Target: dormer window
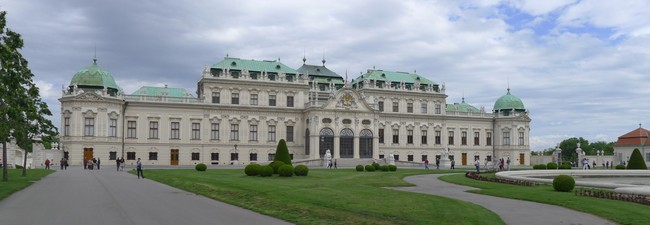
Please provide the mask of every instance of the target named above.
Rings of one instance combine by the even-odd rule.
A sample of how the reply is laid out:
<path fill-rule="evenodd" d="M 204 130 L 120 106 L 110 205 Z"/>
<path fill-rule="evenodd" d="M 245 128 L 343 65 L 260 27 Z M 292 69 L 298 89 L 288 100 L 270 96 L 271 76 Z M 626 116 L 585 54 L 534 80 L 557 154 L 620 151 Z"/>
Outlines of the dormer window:
<path fill-rule="evenodd" d="M 237 66 L 236 62 L 232 61 L 234 62 L 231 62 L 231 66 L 235 67 L 236 66 Z"/>
<path fill-rule="evenodd" d="M 280 65 L 276 65 L 276 67 L 275 68 L 279 70 L 281 67 Z"/>

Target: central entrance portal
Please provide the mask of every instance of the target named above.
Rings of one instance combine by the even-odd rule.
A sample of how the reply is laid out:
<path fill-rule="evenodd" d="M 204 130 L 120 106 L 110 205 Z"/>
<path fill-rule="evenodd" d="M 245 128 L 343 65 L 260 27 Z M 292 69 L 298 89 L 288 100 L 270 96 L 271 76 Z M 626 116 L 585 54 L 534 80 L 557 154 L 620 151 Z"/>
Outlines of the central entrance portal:
<path fill-rule="evenodd" d="M 178 165 L 179 163 L 179 150 L 177 149 L 171 149 L 170 160 L 170 165 Z"/>
<path fill-rule="evenodd" d="M 81 163 L 83 164 L 93 159 L 93 148 L 84 148 L 83 159 L 85 160 Z"/>

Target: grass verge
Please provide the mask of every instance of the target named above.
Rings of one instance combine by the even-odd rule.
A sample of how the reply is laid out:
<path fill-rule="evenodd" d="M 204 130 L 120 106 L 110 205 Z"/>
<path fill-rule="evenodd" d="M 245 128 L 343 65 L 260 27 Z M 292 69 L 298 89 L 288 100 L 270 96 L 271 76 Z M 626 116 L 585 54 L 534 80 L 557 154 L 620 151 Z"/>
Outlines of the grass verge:
<path fill-rule="evenodd" d="M 191 170 L 147 170 L 147 178 L 181 189 L 298 224 L 504 224 L 498 215 L 478 205 L 452 199 L 430 195 L 392 190 L 382 187 L 412 186 L 401 179 L 406 176 L 446 171 L 435 171 L 398 169 L 398 172 L 357 172 L 352 169 L 327 170 L 323 169 L 311 169 L 307 177 L 280 177 L 276 176 L 268 178 L 245 176 L 243 169 L 231 170 L 221 169 L 202 172 Z"/>
<path fill-rule="evenodd" d="M 22 169 L 8 169 L 8 182 L 4 182 L 0 181 L 0 200 L 4 199 L 12 194 L 25 188 L 44 177 L 54 172 L 54 170 L 32 169 L 27 170 L 27 176 L 25 177 L 22 176 Z"/>
<path fill-rule="evenodd" d="M 454 175 L 440 177 L 441 180 L 451 183 L 479 188 L 482 190 L 475 190 L 470 192 L 508 198 L 530 201 L 560 206 L 591 214 L 622 224 L 637 225 L 648 224 L 647 216 L 650 216 L 650 207 L 641 204 L 605 199 L 595 198 L 580 196 L 576 196 L 574 192 L 560 192 L 554 191 L 552 185 L 543 185 L 531 187 L 513 185 L 474 180 L 465 177 L 463 173 Z"/>

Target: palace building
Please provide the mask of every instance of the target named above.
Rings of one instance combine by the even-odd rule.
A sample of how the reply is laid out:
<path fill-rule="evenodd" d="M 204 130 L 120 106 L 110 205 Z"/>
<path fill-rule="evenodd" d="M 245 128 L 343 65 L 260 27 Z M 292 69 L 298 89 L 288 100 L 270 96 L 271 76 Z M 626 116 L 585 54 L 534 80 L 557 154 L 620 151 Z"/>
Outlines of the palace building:
<path fill-rule="evenodd" d="M 358 77 L 349 81 L 326 67 L 324 59 L 321 65 L 307 65 L 304 58 L 302 67 L 294 69 L 277 60 L 263 61 L 227 57 L 213 65 L 205 68 L 199 78 L 195 95 L 182 88 L 145 86 L 130 94 L 124 93 L 107 70 L 99 66 L 96 59 L 89 67 L 79 70 L 62 92 L 61 103 L 61 141 L 63 150 L 71 165 L 81 165 L 83 160 L 99 158 L 106 164 L 115 163 L 106 161 L 124 157 L 128 165 L 140 157 L 146 165 L 193 165 L 201 162 L 210 165 L 262 163 L 272 160 L 279 140 L 285 139 L 294 161 L 316 164 L 321 162 L 326 151 L 330 150 L 340 164 L 377 160 L 393 155 L 397 162 L 421 162 L 426 159 L 433 160 L 447 151 L 457 165 L 472 165 L 476 157 L 482 161 L 509 157 L 514 164 L 528 165 L 530 161 L 530 119 L 522 101 L 508 91 L 496 100 L 491 111 L 474 107 L 463 100 L 459 103 L 448 103 L 444 85 L 434 82 L 419 74 L 371 69 Z"/>

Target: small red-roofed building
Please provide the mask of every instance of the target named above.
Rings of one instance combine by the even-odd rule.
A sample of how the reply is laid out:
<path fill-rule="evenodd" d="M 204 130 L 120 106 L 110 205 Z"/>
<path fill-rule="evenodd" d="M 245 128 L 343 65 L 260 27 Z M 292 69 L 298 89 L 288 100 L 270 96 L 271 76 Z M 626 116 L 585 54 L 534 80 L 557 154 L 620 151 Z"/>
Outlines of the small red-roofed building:
<path fill-rule="evenodd" d="M 625 161 L 626 165 L 634 149 L 639 149 L 641 153 L 644 157 L 646 164 L 650 162 L 650 149 L 648 149 L 648 141 L 650 133 L 648 130 L 643 128 L 639 124 L 639 128 L 635 129 L 619 137 L 617 141 L 614 145 L 615 159 L 615 164 L 621 164 Z"/>

